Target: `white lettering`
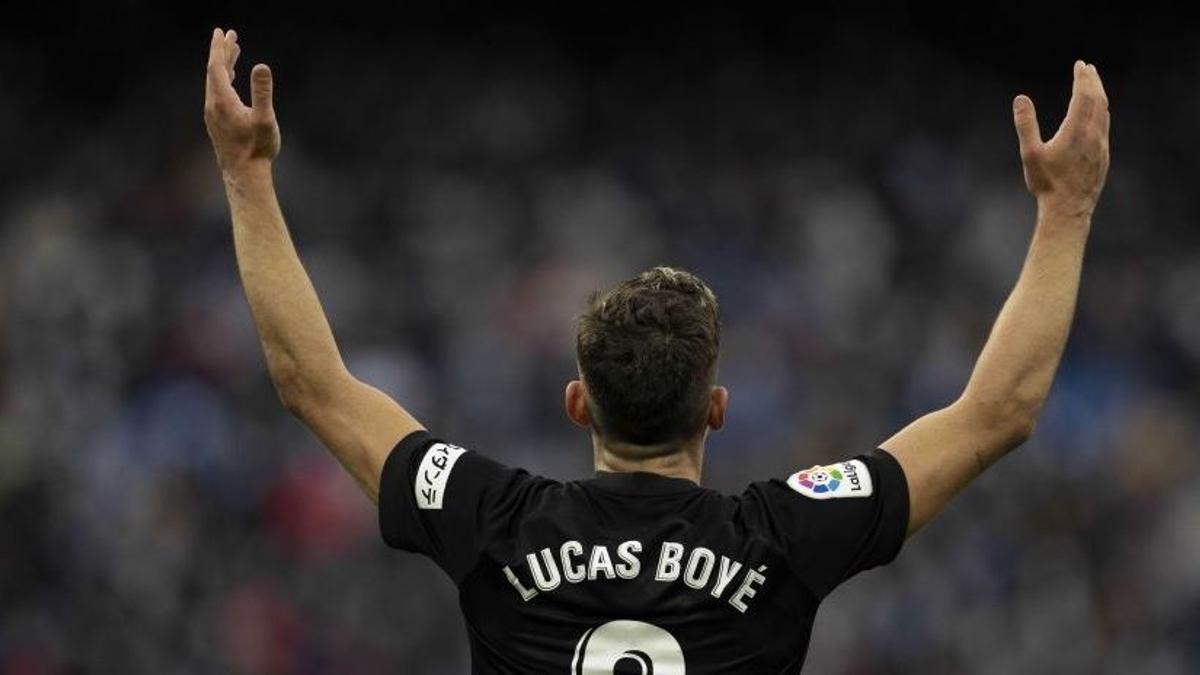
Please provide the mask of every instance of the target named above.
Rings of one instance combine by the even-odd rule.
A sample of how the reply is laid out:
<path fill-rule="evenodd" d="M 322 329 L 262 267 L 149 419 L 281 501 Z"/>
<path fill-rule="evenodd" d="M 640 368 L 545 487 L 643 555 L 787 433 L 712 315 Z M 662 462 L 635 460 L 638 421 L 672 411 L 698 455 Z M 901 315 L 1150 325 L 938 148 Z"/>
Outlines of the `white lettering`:
<path fill-rule="evenodd" d="M 719 598 L 725 589 L 737 574 L 742 567 L 742 563 L 730 559 L 726 556 L 722 555 L 720 559 L 720 564 L 717 576 L 717 580 L 710 594 L 715 598 Z"/>
<path fill-rule="evenodd" d="M 615 578 L 615 572 L 611 557 L 606 546 L 601 545 L 597 545 L 593 547 L 589 562 L 588 573 L 588 580 L 594 580 L 598 578 L 598 574 L 602 571 L 607 579 L 611 579 Z"/>
<path fill-rule="evenodd" d="M 703 547 L 696 547 L 691 553 L 684 576 L 684 583 L 694 589 L 702 589 L 707 583 L 715 563 L 715 556 L 712 550 Z"/>
<path fill-rule="evenodd" d="M 660 550 L 660 555 L 656 571 L 655 581 L 674 581 L 679 577 L 682 557 L 683 557 L 684 549 L 683 545 L 675 542 L 664 542 Z"/>
<path fill-rule="evenodd" d="M 560 549 L 560 554 L 562 573 L 568 583 L 578 583 L 584 580 L 587 575 L 585 565 L 572 563 L 569 557 L 570 555 L 581 556 L 583 552 L 582 544 L 578 541 L 572 540 L 564 543 Z"/>
<path fill-rule="evenodd" d="M 522 572 L 520 577 L 508 565 L 502 568 L 505 577 L 526 603 L 541 593 L 554 591 L 565 583 L 576 584 L 589 580 L 635 580 L 644 571 L 640 555 L 645 551 L 643 542 L 631 538 L 616 544 L 586 544 L 578 540 L 566 540 L 555 548 L 540 548 L 525 555 L 529 573 Z M 660 582 L 682 581 L 687 587 L 702 592 L 707 591 L 714 599 L 723 599 L 739 613 L 747 613 L 750 604 L 766 582 L 767 565 L 761 565 L 754 568 L 704 546 L 690 547 L 684 543 L 667 541 L 661 543 L 658 557 L 654 567 L 654 580 Z M 860 467 L 855 467 L 861 479 L 863 473 Z M 848 474 L 845 478 L 847 484 L 851 483 Z"/>
<path fill-rule="evenodd" d="M 552 554 L 549 548 L 544 548 L 540 551 L 542 559 L 545 563 L 546 569 L 542 569 L 534 553 L 527 554 L 527 560 L 536 587 L 542 591 L 551 591 L 558 587 L 561 582 L 560 574 Z"/>
<path fill-rule="evenodd" d="M 748 608 L 746 602 L 743 598 L 747 599 L 752 598 L 756 595 L 756 590 L 751 585 L 756 583 L 761 585 L 766 580 L 764 576 L 751 568 L 746 574 L 739 589 L 729 598 L 729 604 L 740 612 L 745 613 Z"/>
<path fill-rule="evenodd" d="M 623 579 L 633 579 L 637 577 L 640 572 L 640 561 L 636 555 L 642 551 L 642 546 L 641 542 L 634 540 L 630 540 L 624 542 L 617 547 L 617 556 L 624 562 L 616 564 L 616 573 Z"/>
<path fill-rule="evenodd" d="M 519 593 L 523 601 L 527 602 L 538 594 L 539 591 L 525 588 L 509 566 L 504 566 L 503 571 L 508 580 Z"/>

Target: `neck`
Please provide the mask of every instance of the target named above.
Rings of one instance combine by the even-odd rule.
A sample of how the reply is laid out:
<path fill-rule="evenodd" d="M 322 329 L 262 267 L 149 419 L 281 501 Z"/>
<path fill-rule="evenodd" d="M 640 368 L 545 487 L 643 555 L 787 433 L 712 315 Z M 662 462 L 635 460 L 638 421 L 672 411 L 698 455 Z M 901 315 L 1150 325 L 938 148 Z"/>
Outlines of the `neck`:
<path fill-rule="evenodd" d="M 596 470 L 612 472 L 647 472 L 675 478 L 684 478 L 700 485 L 704 451 L 702 438 L 672 447 L 662 446 L 646 446 L 607 441 L 593 434 L 594 463 Z"/>

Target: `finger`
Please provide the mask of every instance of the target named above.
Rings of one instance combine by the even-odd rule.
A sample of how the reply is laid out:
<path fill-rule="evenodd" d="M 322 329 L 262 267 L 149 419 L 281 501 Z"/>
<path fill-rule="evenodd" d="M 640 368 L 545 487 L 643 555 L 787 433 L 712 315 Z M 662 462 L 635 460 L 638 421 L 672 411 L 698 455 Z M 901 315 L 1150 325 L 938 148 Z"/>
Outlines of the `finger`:
<path fill-rule="evenodd" d="M 237 41 L 239 36 L 236 31 L 231 29 L 226 33 L 225 40 L 226 63 L 231 67 L 236 60 L 237 56 L 240 52 L 240 46 Z"/>
<path fill-rule="evenodd" d="M 207 79 L 209 94 L 220 97 L 225 93 L 221 90 L 229 84 L 229 77 L 225 47 L 226 43 L 224 35 L 220 28 L 216 28 L 213 32 L 207 71 Z"/>
<path fill-rule="evenodd" d="M 1093 115 L 1096 101 L 1096 93 L 1092 85 L 1090 74 L 1086 64 L 1081 60 L 1076 60 L 1074 68 L 1074 79 L 1071 98 L 1066 116 L 1059 130 L 1074 132 L 1084 128 Z"/>
<path fill-rule="evenodd" d="M 226 48 L 228 53 L 227 60 L 227 70 L 228 70 L 231 83 L 233 82 L 236 76 L 235 66 L 241 50 L 239 45 L 235 42 Z"/>
<path fill-rule="evenodd" d="M 222 62 L 224 55 L 224 34 L 220 28 L 214 28 L 211 38 L 210 46 L 210 50 L 208 62 L 209 67 Z"/>
<path fill-rule="evenodd" d="M 220 80 L 216 72 L 222 68 L 224 36 L 220 28 L 214 28 L 210 42 L 210 48 L 206 70 L 206 101 L 205 105 L 206 115 L 214 111 L 222 98 Z"/>
<path fill-rule="evenodd" d="M 1089 69 L 1096 88 L 1105 108 L 1107 109 L 1108 101 L 1108 97 L 1102 81 L 1094 64 L 1089 64 Z"/>
<path fill-rule="evenodd" d="M 252 108 L 256 113 L 273 114 L 273 108 L 272 100 L 273 86 L 272 74 L 268 66 L 260 63 L 255 65 L 251 74 L 251 86 Z"/>
<path fill-rule="evenodd" d="M 1073 71 L 1072 95 L 1069 104 L 1067 114 L 1068 119 L 1077 114 L 1082 101 L 1085 85 L 1086 64 L 1081 60 L 1077 60 L 1074 65 Z"/>
<path fill-rule="evenodd" d="M 1097 69 L 1094 64 L 1089 64 L 1089 68 L 1098 94 L 1100 103 L 1097 118 L 1097 124 L 1102 135 L 1107 140 L 1110 128 L 1110 118 L 1109 103 L 1106 91 Z"/>
<path fill-rule="evenodd" d="M 1032 101 L 1027 95 L 1019 95 L 1014 100 L 1013 105 L 1014 123 L 1018 137 L 1022 157 L 1028 157 L 1030 153 L 1034 151 L 1042 145 L 1042 139 L 1036 115 L 1036 111 Z"/>
<path fill-rule="evenodd" d="M 226 64 L 225 33 L 217 27 L 213 34 L 206 80 L 206 107 L 214 111 L 241 105 L 241 99 L 232 87 L 231 74 Z"/>

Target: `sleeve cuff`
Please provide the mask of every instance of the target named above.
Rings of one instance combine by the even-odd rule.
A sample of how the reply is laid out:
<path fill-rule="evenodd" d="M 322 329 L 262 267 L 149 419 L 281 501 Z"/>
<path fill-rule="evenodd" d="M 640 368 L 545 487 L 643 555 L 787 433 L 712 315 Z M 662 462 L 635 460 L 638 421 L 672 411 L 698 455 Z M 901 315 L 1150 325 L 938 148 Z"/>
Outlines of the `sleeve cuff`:
<path fill-rule="evenodd" d="M 877 448 L 865 454 L 873 460 L 877 483 L 880 487 L 881 511 L 879 558 L 874 564 L 881 565 L 889 563 L 897 557 L 907 537 L 910 503 L 907 480 L 902 467 L 892 454 L 881 448 Z"/>
<path fill-rule="evenodd" d="M 434 438 L 425 430 L 417 430 L 408 434 L 397 443 L 386 459 L 381 473 L 378 497 L 378 511 L 380 530 L 383 539 L 388 546 L 407 550 L 411 548 L 410 537 L 406 538 L 404 534 L 414 523 L 411 515 L 415 507 L 412 494 L 411 469 L 413 456 Z"/>

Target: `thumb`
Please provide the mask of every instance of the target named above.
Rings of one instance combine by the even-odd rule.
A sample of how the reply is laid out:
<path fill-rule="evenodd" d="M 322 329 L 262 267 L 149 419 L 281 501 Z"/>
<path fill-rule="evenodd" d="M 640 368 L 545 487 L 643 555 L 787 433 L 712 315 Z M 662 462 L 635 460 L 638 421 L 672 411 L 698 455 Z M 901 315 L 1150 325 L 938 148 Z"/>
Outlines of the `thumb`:
<path fill-rule="evenodd" d="M 251 101 L 253 110 L 268 113 L 273 113 L 272 100 L 273 81 L 270 69 L 267 65 L 261 63 L 254 66 L 251 73 Z"/>
<path fill-rule="evenodd" d="M 1019 142 L 1021 154 L 1025 157 L 1042 144 L 1042 139 L 1033 102 L 1028 96 L 1020 95 L 1014 99 L 1013 106 L 1014 122 Z"/>

